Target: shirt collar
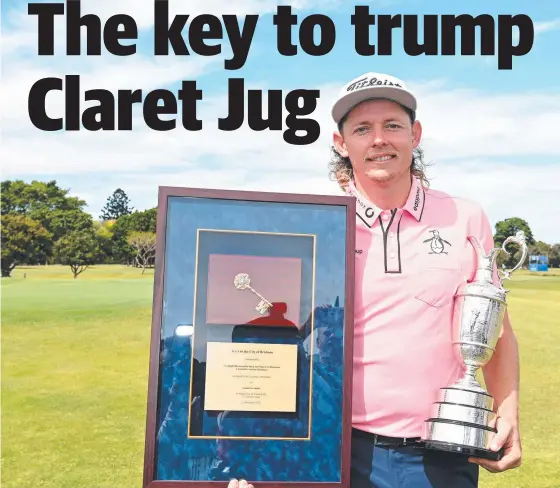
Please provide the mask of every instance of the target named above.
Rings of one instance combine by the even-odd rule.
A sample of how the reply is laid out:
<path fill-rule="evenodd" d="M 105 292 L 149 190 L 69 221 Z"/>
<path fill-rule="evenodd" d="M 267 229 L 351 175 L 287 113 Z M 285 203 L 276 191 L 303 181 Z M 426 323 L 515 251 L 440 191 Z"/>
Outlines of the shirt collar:
<path fill-rule="evenodd" d="M 382 211 L 381 209 L 371 202 L 363 195 L 358 191 L 353 180 L 349 180 L 347 187 L 347 193 L 355 197 L 356 201 L 356 214 L 368 227 L 372 227 L 376 220 L 378 218 Z"/>
<path fill-rule="evenodd" d="M 411 215 L 415 217 L 417 221 L 420 221 L 422 216 L 425 204 L 425 191 L 420 181 L 417 177 L 412 177 L 412 184 L 410 192 L 407 200 L 403 208 L 404 210 L 408 211 Z"/>
<path fill-rule="evenodd" d="M 369 227 L 371 228 L 382 212 L 383 211 L 362 194 L 357 189 L 353 180 L 348 182 L 346 193 L 356 198 L 356 215 Z M 425 202 L 425 191 L 420 181 L 416 177 L 412 177 L 412 185 L 407 200 L 402 208 L 412 215 L 418 221 L 420 221 L 423 213 Z"/>

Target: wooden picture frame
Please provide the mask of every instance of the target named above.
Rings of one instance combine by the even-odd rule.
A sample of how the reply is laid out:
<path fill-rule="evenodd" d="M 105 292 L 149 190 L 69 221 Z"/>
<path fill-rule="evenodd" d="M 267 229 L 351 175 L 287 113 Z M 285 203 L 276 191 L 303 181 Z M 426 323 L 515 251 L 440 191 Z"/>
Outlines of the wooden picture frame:
<path fill-rule="evenodd" d="M 226 487 L 230 478 L 243 476 L 258 487 L 269 488 L 291 485 L 299 487 L 350 488 L 350 467 L 355 238 L 356 214 L 355 199 L 348 196 L 317 195 L 171 187 L 159 187 L 157 233 L 143 477 L 143 488 Z M 253 310 L 256 319 L 243 324 L 205 324 L 204 315 L 208 255 L 222 253 L 300 259 L 302 264 L 301 321 L 276 321 L 269 314 L 278 305 L 281 316 L 283 304 L 272 300 L 265 312 Z M 291 412 L 205 411 L 203 399 L 209 368 L 204 355 L 210 341 L 238 346 L 244 344 L 281 351 L 280 345 L 292 344 L 298 348 L 297 404 Z M 265 381 L 257 394 L 270 396 L 275 390 Z M 269 276 L 273 283 L 283 278 L 279 268 Z M 255 304 L 263 297 L 255 289 Z M 263 362 L 261 370 L 265 379 L 267 367 Z M 268 286 L 268 294 L 273 294 L 274 286 Z M 282 374 L 282 367 L 277 367 L 276 374 Z M 267 321 L 259 321 L 268 312 Z"/>

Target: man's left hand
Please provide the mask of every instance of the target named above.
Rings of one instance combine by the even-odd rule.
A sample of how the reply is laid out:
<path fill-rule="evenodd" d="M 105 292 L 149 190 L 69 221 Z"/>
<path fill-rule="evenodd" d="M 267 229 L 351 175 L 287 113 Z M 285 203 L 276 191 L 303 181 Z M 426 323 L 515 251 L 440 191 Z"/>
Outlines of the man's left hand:
<path fill-rule="evenodd" d="M 490 448 L 493 451 L 497 451 L 504 447 L 504 456 L 498 461 L 489 460 L 474 457 L 470 457 L 469 461 L 481 466 L 490 472 L 495 473 L 518 467 L 521 465 L 521 460 L 522 450 L 518 428 L 511 423 L 506 419 L 499 416 L 496 422 L 497 432 L 492 440 Z"/>

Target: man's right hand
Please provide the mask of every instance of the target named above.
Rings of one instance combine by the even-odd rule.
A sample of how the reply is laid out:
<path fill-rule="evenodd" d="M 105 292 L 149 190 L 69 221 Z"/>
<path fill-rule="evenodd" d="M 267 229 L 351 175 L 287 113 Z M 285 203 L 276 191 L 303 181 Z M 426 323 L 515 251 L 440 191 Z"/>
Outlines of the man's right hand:
<path fill-rule="evenodd" d="M 241 480 L 232 479 L 229 483 L 227 488 L 254 488 L 254 486 L 243 479 Z"/>

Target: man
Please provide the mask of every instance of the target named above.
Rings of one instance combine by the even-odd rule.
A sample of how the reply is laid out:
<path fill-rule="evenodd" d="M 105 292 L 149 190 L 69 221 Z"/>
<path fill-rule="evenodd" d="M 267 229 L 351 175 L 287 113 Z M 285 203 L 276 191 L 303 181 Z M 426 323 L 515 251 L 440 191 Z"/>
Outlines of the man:
<path fill-rule="evenodd" d="M 460 284 L 472 278 L 476 267 L 475 254 L 466 236 L 476 236 L 487 251 L 493 247 L 492 230 L 484 211 L 474 202 L 429 189 L 419 149 L 423 128 L 416 118 L 417 99 L 401 80 L 384 74 L 367 73 L 352 80 L 343 87 L 332 108 L 332 116 L 339 129 L 335 132 L 331 172 L 344 190 L 357 199 L 356 271 L 354 343 L 353 426 L 351 488 L 435 487 L 472 488 L 478 485 L 479 465 L 494 473 L 521 465 L 521 447 L 518 428 L 518 392 L 519 374 L 517 342 L 507 315 L 495 353 L 484 370 L 486 386 L 496 401 L 497 418 L 493 449 L 505 448 L 501 461 L 490 461 L 437 451 L 424 451 L 413 443 L 423 435 L 424 422 L 439 389 L 458 378 L 462 370 L 454 355 L 450 339 L 453 297 Z M 245 481 L 232 480 L 228 488 L 251 486 Z"/>

